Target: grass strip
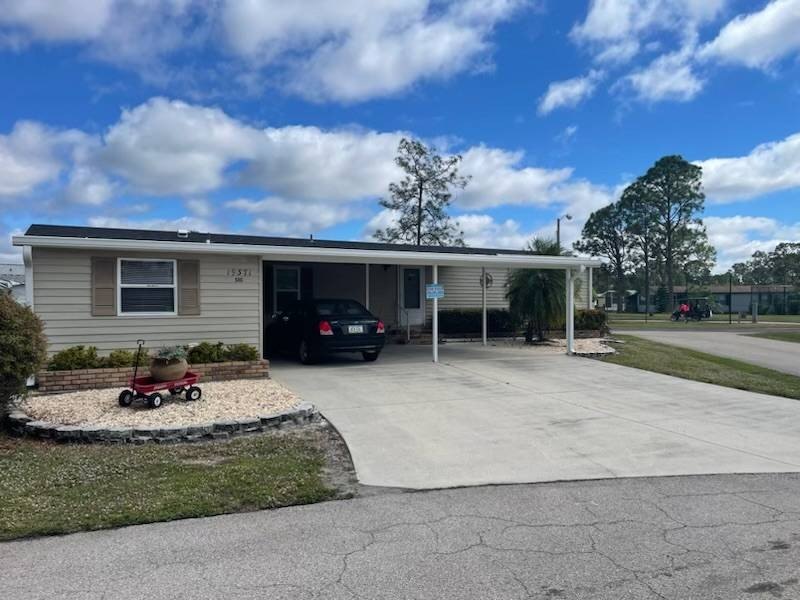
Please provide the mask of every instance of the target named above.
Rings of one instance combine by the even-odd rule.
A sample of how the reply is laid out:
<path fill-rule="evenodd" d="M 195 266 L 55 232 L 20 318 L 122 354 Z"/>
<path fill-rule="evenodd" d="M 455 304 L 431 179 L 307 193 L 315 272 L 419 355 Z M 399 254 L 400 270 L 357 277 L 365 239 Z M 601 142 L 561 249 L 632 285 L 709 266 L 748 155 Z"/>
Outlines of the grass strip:
<path fill-rule="evenodd" d="M 29 536 L 57 534 L 193 517 L 198 517 L 316 502 L 332 497 L 336 491 L 327 486 L 323 478 L 325 455 L 320 442 L 301 435 L 257 436 L 224 442 L 162 446 L 63 445 L 8 437 L 0 435 L 0 541 Z"/>
<path fill-rule="evenodd" d="M 773 370 L 732 359 L 651 341 L 628 335 L 614 336 L 626 343 L 616 345 L 617 354 L 609 355 L 601 360 L 616 364 L 655 372 L 691 380 L 709 383 L 737 389 L 796 399 L 800 399 L 800 377 Z"/>

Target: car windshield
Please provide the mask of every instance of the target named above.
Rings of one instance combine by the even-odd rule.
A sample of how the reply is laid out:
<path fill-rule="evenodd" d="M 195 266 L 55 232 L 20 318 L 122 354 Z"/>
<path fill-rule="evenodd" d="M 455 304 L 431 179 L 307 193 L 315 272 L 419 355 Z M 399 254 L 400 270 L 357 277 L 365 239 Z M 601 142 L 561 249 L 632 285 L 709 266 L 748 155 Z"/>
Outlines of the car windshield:
<path fill-rule="evenodd" d="M 365 316 L 369 314 L 365 307 L 355 300 L 341 299 L 333 300 L 318 300 L 314 302 L 318 313 L 321 316 L 341 315 L 354 316 Z"/>

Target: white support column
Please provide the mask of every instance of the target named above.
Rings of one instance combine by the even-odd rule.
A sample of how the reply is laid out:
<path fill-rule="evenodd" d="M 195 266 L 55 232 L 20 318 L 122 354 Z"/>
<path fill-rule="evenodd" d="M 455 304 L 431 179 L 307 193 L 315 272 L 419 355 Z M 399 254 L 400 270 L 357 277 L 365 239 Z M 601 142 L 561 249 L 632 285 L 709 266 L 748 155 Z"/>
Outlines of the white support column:
<path fill-rule="evenodd" d="M 565 326 L 566 332 L 566 350 L 568 355 L 572 355 L 574 350 L 574 282 L 571 270 L 567 269 L 566 272 L 566 322 Z"/>
<path fill-rule="evenodd" d="M 370 264 L 366 262 L 365 267 L 365 306 L 369 311 L 370 307 Z"/>
<path fill-rule="evenodd" d="M 433 363 L 438 363 L 438 298 L 433 298 L 432 323 L 432 337 L 433 359 Z M 432 265 L 432 284 L 438 284 L 438 265 Z"/>
<path fill-rule="evenodd" d="M 588 271 L 588 282 L 587 305 L 588 310 L 593 308 L 593 268 L 589 266 Z"/>
<path fill-rule="evenodd" d="M 481 273 L 482 299 L 482 345 L 487 347 L 487 290 L 486 269 L 484 266 Z"/>

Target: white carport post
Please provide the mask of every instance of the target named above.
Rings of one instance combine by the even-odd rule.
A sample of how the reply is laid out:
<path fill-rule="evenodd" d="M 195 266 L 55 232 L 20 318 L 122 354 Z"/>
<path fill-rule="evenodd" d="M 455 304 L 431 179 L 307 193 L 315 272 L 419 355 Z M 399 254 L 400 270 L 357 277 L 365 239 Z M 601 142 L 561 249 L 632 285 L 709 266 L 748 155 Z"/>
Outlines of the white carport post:
<path fill-rule="evenodd" d="M 482 298 L 482 345 L 487 347 L 487 291 L 486 268 L 482 266 L 481 276 Z"/>
<path fill-rule="evenodd" d="M 593 270 L 590 266 L 588 269 L 588 281 L 587 304 L 587 309 L 593 309 Z"/>
<path fill-rule="evenodd" d="M 438 363 L 438 298 L 434 295 L 433 301 L 432 318 L 432 338 L 433 360 L 434 363 Z M 434 264 L 432 267 L 432 284 L 438 284 L 438 265 Z"/>
<path fill-rule="evenodd" d="M 365 267 L 365 307 L 368 311 L 370 308 L 370 264 L 366 262 Z"/>
<path fill-rule="evenodd" d="M 565 270 L 566 276 L 566 322 L 565 326 L 566 332 L 566 350 L 568 355 L 572 355 L 574 348 L 574 281 L 571 269 Z"/>

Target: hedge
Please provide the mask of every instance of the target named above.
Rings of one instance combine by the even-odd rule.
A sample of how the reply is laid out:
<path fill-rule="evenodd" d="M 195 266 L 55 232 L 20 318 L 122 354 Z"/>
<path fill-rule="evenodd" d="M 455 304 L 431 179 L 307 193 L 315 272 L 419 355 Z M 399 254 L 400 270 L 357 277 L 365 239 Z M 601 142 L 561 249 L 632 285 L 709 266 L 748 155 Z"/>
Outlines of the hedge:
<path fill-rule="evenodd" d="M 474 334 L 482 331 L 482 315 L 480 309 L 448 309 L 439 311 L 439 331 L 444 334 Z M 487 323 L 488 331 L 492 333 L 509 333 L 517 329 L 517 324 L 507 309 L 487 309 Z"/>

